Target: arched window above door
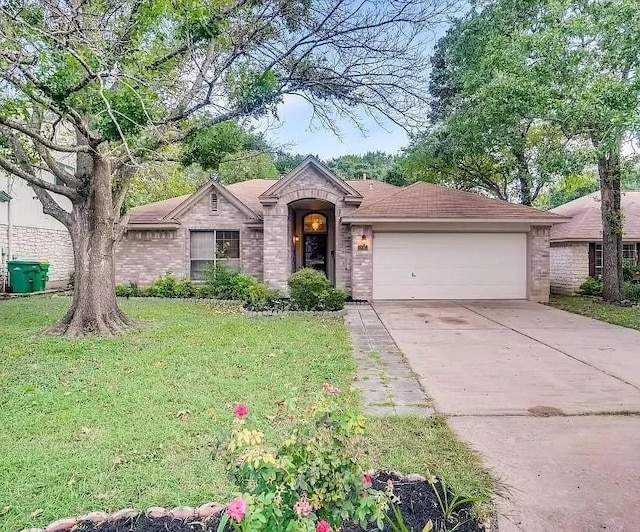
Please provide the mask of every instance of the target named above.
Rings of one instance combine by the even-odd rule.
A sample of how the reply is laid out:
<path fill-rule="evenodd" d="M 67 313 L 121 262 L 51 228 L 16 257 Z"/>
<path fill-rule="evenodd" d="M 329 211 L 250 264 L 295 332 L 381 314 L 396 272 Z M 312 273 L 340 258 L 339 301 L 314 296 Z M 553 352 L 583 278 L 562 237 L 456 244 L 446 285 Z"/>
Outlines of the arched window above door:
<path fill-rule="evenodd" d="M 303 227 L 304 233 L 327 233 L 327 220 L 325 216 L 321 214 L 317 213 L 312 213 L 305 216 L 303 220 Z"/>

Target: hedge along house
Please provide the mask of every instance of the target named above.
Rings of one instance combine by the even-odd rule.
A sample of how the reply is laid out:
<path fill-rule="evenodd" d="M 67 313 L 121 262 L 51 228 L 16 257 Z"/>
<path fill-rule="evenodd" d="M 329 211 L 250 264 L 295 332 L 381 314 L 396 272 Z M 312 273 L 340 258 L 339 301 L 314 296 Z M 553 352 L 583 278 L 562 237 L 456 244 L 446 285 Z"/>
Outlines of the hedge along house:
<path fill-rule="evenodd" d="M 586 278 L 599 276 L 602 272 L 602 221 L 600 191 L 582 197 L 555 208 L 552 212 L 570 218 L 566 222 L 554 226 L 551 232 L 551 287 L 553 291 L 564 293 L 575 293 Z M 628 191 L 622 193 L 621 202 L 623 213 L 623 261 L 632 264 L 640 264 L 640 191 Z"/>
<path fill-rule="evenodd" d="M 422 182 L 403 188 L 372 180 L 342 180 L 312 156 L 281 179 L 256 179 L 225 186 L 212 181 L 193 194 L 139 207 L 132 210 L 128 228 L 116 250 L 116 282 L 148 284 L 168 270 L 179 276 L 200 280 L 209 264 L 220 263 L 236 267 L 286 293 L 288 275 L 301 268 L 310 267 L 323 271 L 333 283 L 356 299 L 527 299 L 546 302 L 549 295 L 549 238 L 551 225 L 564 219 L 556 214 Z"/>

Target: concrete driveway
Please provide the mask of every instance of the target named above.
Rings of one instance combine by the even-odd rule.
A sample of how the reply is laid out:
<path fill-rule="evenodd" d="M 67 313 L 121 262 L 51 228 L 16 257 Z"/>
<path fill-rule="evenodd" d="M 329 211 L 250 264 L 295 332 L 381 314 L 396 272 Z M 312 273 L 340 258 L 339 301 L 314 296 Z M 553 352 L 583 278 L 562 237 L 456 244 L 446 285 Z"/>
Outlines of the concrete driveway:
<path fill-rule="evenodd" d="M 440 413 L 447 415 L 454 430 L 480 452 L 496 476 L 512 488 L 510 498 L 499 502 L 500 530 L 548 531 L 640 530 L 640 372 L 640 333 L 533 303 L 522 301 L 445 302 L 405 301 L 375 303 L 375 310 L 404 354 Z"/>

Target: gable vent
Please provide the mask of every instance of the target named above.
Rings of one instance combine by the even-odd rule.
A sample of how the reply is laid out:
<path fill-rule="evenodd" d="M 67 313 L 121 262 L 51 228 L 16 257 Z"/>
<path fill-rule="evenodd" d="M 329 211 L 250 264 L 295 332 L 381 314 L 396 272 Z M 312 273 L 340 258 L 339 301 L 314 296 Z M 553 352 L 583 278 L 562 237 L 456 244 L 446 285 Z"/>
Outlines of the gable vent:
<path fill-rule="evenodd" d="M 211 212 L 216 213 L 218 210 L 218 194 L 216 193 L 212 193 L 210 197 L 210 208 Z"/>

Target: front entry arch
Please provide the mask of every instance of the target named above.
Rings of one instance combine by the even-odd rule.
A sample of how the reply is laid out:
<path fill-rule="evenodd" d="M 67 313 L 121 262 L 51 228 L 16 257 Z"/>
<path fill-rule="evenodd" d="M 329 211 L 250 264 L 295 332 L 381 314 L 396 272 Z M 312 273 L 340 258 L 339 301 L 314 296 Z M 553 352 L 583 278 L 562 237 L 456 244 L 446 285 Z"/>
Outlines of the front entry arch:
<path fill-rule="evenodd" d="M 324 273 L 328 279 L 335 283 L 335 234 L 336 230 L 335 211 L 335 206 L 330 202 L 316 198 L 306 198 L 290 202 L 289 207 L 289 227 L 292 235 L 291 266 L 291 273 L 305 267 L 315 269 Z"/>

